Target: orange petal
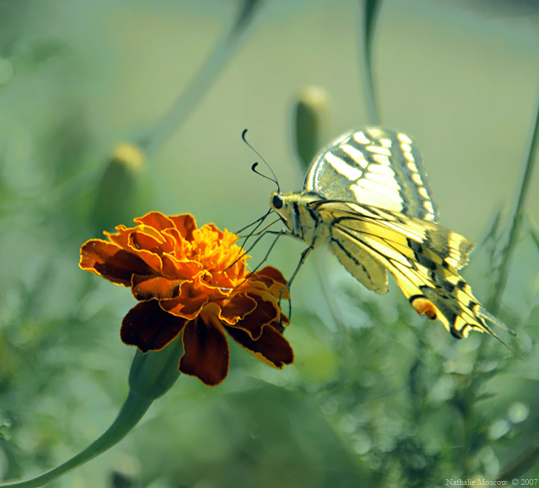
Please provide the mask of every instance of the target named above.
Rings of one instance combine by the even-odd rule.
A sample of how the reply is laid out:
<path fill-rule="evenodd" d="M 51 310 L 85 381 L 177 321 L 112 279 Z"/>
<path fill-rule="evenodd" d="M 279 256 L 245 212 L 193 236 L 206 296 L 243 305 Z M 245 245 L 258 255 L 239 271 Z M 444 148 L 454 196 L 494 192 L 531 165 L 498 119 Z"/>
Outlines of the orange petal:
<path fill-rule="evenodd" d="M 167 313 L 163 311 L 155 300 L 146 302 L 140 303 L 130 310 L 123 320 L 120 332 L 121 339 L 125 344 L 137 346 L 143 352 L 162 349 L 176 338 L 185 326 L 186 320 Z"/>
<path fill-rule="evenodd" d="M 152 270 L 145 262 L 135 255 L 119 248 L 116 244 L 97 239 L 93 239 L 86 242 L 81 248 L 81 258 L 79 266 L 83 269 L 96 273 L 113 282 L 126 286 L 131 286 L 131 278 L 133 274 L 151 274 Z"/>
<path fill-rule="evenodd" d="M 194 321 L 188 322 L 182 337 L 185 354 L 180 358 L 179 369 L 182 373 L 195 376 L 207 385 L 214 386 L 222 382 L 228 373 L 229 357 L 229 353 L 227 341 L 221 329 L 220 324 L 215 316 L 209 314 L 205 314 Z"/>
<path fill-rule="evenodd" d="M 111 233 L 104 230 L 104 235 L 108 237 L 109 240 L 119 246 L 123 249 L 128 250 L 129 246 L 129 235 L 132 231 L 132 229 L 127 227 L 123 225 L 118 225 L 120 226 L 116 226 L 117 233 Z"/>
<path fill-rule="evenodd" d="M 201 263 L 194 261 L 180 261 L 173 256 L 166 254 L 162 255 L 162 271 L 163 275 L 180 279 L 191 279 L 198 275 L 204 269 Z"/>
<path fill-rule="evenodd" d="M 189 283 L 185 283 L 184 286 L 180 287 L 180 295 L 173 299 L 160 300 L 160 305 L 163 310 L 174 315 L 190 320 L 194 319 L 200 312 L 209 299 L 208 295 L 195 288 Z"/>
<path fill-rule="evenodd" d="M 179 231 L 183 238 L 189 241 L 193 241 L 193 231 L 197 229 L 195 218 L 190 214 L 182 214 L 175 216 L 169 216 L 170 220 L 174 223 L 174 225 Z"/>
<path fill-rule="evenodd" d="M 141 226 L 130 235 L 130 243 L 134 248 L 134 250 L 139 250 L 143 249 L 161 255 L 165 252 L 170 252 L 174 249 L 169 246 L 164 235 L 152 228 L 147 226 Z"/>
<path fill-rule="evenodd" d="M 132 292 L 134 297 L 139 301 L 143 301 L 153 299 L 171 299 L 178 296 L 180 287 L 184 280 L 171 280 L 160 276 L 150 275 L 134 275 L 132 279 Z"/>
<path fill-rule="evenodd" d="M 293 362 L 294 356 L 293 349 L 285 338 L 272 326 L 267 326 L 263 328 L 263 332 L 258 340 L 252 340 L 248 333 L 241 329 L 225 326 L 226 330 L 231 337 L 242 346 L 248 350 L 259 359 L 266 363 L 279 369 L 285 365 Z"/>
<path fill-rule="evenodd" d="M 153 211 L 146 214 L 142 217 L 134 219 L 135 222 L 140 225 L 140 224 L 149 226 L 159 231 L 169 228 L 174 226 L 172 219 L 157 211 Z"/>
<path fill-rule="evenodd" d="M 136 255 L 145 262 L 146 262 L 148 266 L 156 272 L 161 272 L 162 266 L 162 261 L 159 255 L 149 250 L 142 248 L 138 248 L 136 244 L 133 241 L 137 232 L 133 232 L 129 237 L 129 250 L 132 254 Z"/>

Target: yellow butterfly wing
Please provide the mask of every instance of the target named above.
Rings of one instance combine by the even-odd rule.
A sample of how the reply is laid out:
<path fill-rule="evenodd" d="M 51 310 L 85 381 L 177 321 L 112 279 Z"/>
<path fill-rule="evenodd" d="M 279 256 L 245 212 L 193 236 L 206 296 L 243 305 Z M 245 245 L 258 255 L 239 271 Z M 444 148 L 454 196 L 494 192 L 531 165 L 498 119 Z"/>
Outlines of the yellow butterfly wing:
<path fill-rule="evenodd" d="M 440 320 L 448 331 L 457 338 L 466 337 L 471 329 L 491 334 L 500 340 L 488 325 L 487 321 L 506 328 L 503 324 L 485 310 L 473 295 L 471 289 L 457 272 L 467 264 L 474 245 L 468 239 L 437 224 L 438 210 L 431 197 L 420 155 L 411 138 L 405 134 L 382 127 L 368 127 L 362 130 L 349 131 L 327 145 L 314 159 L 306 175 L 303 191 L 284 194 L 274 193 L 270 200 L 271 207 L 281 218 L 291 235 L 306 242 L 310 250 L 323 243 L 327 244 L 346 269 L 359 281 L 369 289 L 379 293 L 387 293 L 387 270 L 394 276 L 399 287 L 415 310 L 433 320 Z"/>
<path fill-rule="evenodd" d="M 473 295 L 469 286 L 458 273 L 458 269 L 466 264 L 473 245 L 469 240 L 450 230 L 430 222 L 374 207 L 348 203 L 322 200 L 314 203 L 324 222 L 328 222 L 331 228 L 330 247 L 340 261 L 351 274 L 357 277 L 357 267 L 361 265 L 356 258 L 358 250 L 367 255 L 394 276 L 400 289 L 418 313 L 424 314 L 432 320 L 440 320 L 446 329 L 457 338 L 467 337 L 471 329 L 495 335 L 486 320 L 502 325 L 484 309 Z"/>

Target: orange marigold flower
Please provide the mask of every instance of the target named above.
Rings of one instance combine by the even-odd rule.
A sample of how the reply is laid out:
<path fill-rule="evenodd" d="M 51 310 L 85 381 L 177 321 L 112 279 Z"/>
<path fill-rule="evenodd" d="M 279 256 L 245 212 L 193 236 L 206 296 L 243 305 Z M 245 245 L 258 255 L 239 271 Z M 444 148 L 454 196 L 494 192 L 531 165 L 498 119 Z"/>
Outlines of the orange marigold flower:
<path fill-rule="evenodd" d="M 235 234 L 220 230 L 213 224 L 207 224 L 197 229 L 194 217 L 189 214 L 166 216 L 158 212 L 151 212 L 135 220 L 137 226 L 130 228 L 121 225 L 116 227 L 117 233 L 104 233 L 110 242 L 99 239 L 88 240 L 81 248 L 80 267 L 99 275 L 117 284 L 130 287 L 134 296 L 139 302 L 122 320 L 121 337 L 124 343 L 137 346 L 142 352 L 162 349 L 182 334 L 184 353 L 179 362 L 179 370 L 183 373 L 196 376 L 207 385 L 217 385 L 227 376 L 229 361 L 229 350 L 224 332 L 261 360 L 277 368 L 293 362 L 292 348 L 282 334 L 282 324 L 288 325 L 288 318 L 280 312 L 279 295 L 286 282 L 279 270 L 269 266 L 251 275 L 247 270 L 242 248 L 234 244 L 238 238 Z"/>

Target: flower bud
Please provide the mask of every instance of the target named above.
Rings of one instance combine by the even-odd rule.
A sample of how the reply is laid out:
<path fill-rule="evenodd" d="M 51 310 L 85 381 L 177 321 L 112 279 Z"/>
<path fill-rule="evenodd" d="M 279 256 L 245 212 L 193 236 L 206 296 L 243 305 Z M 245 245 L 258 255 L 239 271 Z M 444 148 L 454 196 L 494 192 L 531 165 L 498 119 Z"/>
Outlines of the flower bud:
<path fill-rule="evenodd" d="M 316 86 L 306 86 L 300 92 L 297 98 L 293 103 L 291 117 L 292 139 L 293 149 L 296 155 L 300 166 L 302 176 L 309 166 L 312 160 L 322 145 L 323 141 L 327 140 L 327 112 L 328 96 L 325 90 Z"/>
<path fill-rule="evenodd" d="M 138 184 L 145 166 L 145 157 L 141 149 L 130 143 L 121 143 L 115 147 L 110 160 L 99 182 L 92 218 L 94 226 L 98 229 L 112 229 L 119 223 L 131 219 L 137 211 L 134 207 Z"/>

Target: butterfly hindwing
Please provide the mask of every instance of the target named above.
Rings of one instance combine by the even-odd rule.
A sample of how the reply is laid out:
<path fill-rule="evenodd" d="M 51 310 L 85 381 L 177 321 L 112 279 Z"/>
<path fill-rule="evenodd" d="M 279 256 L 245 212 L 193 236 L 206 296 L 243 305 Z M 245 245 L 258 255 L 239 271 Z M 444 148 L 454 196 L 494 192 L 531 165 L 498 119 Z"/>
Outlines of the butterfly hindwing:
<path fill-rule="evenodd" d="M 354 239 L 351 239 L 337 227 L 334 227 L 332 231 L 332 238 L 330 244 L 330 248 L 345 268 L 361 283 L 370 290 L 380 294 L 386 294 L 388 290 L 387 269 L 383 265 L 366 250 L 361 248 Z"/>
<path fill-rule="evenodd" d="M 456 337 L 466 337 L 471 329 L 492 333 L 490 327 L 486 324 L 484 311 L 473 295 L 469 286 L 458 274 L 457 262 L 461 266 L 473 246 L 468 240 L 450 230 L 434 224 L 425 226 L 417 219 L 366 206 L 322 201 L 316 206 L 324 221 L 331 221 L 331 248 L 348 249 L 351 257 L 344 259 L 340 253 L 334 251 L 343 265 L 355 276 L 356 264 L 350 265 L 356 249 L 361 255 L 368 255 L 371 261 L 375 262 L 394 276 L 400 289 L 416 310 L 432 319 L 439 319 L 448 331 Z M 460 260 L 453 257 L 460 256 Z M 374 287 L 369 288 L 378 291 Z"/>

